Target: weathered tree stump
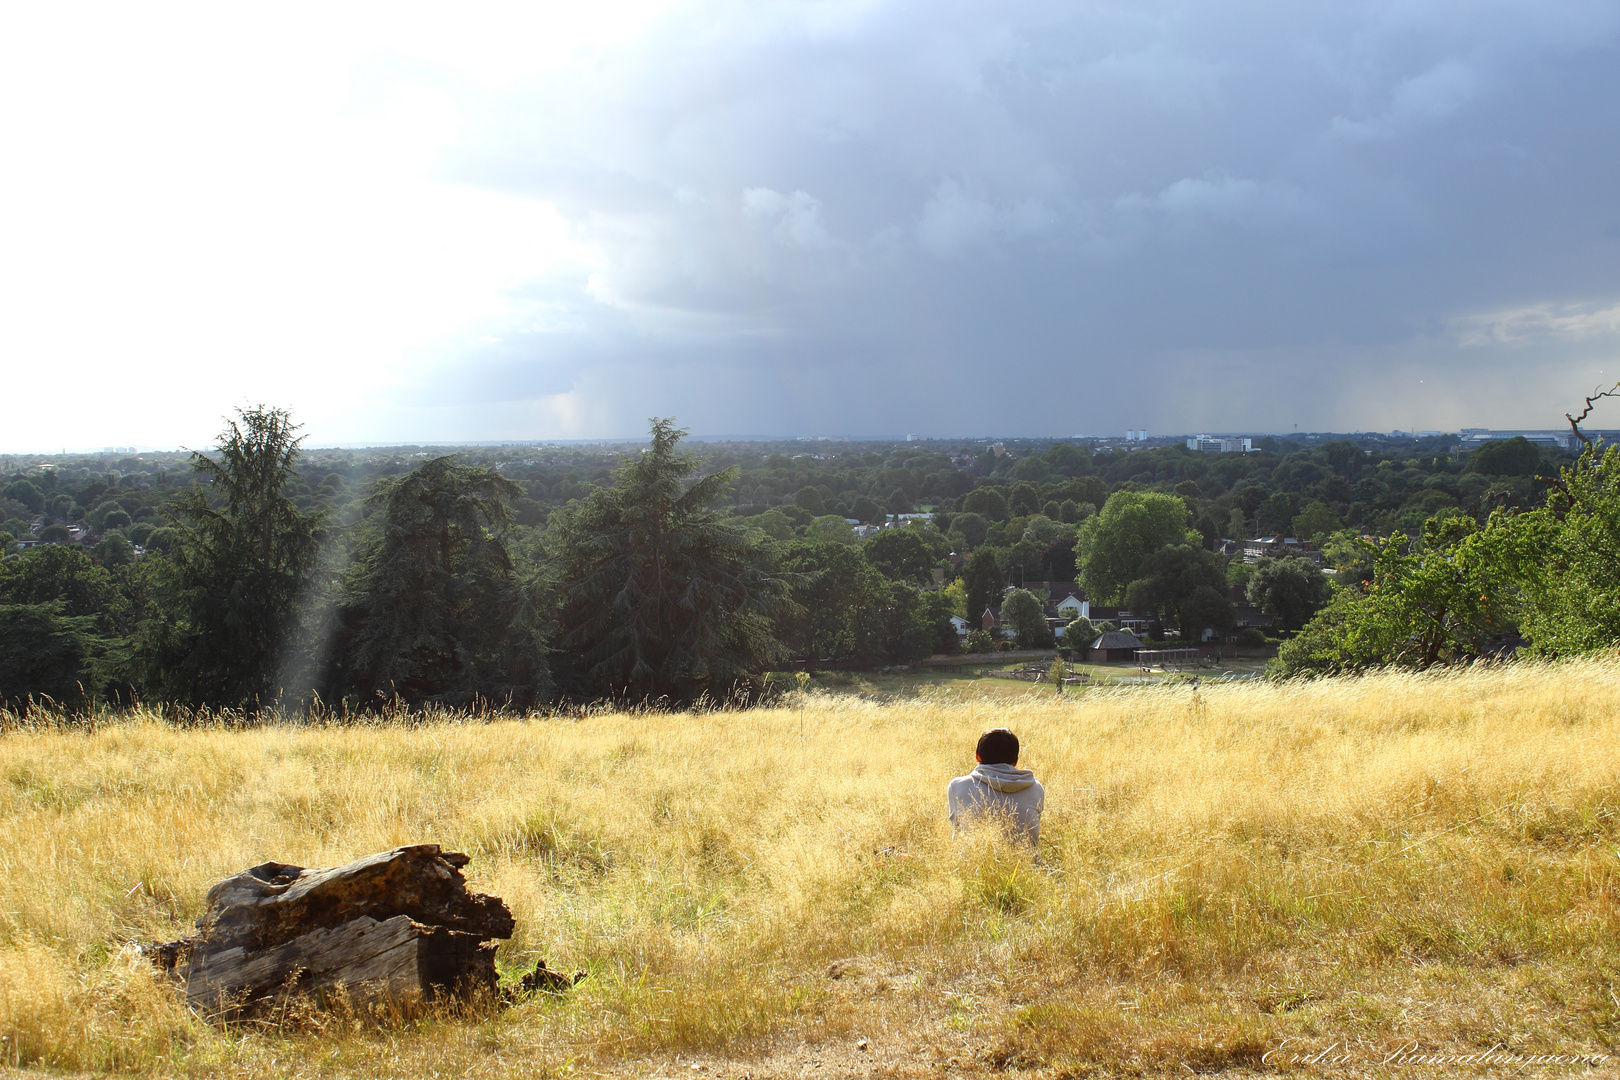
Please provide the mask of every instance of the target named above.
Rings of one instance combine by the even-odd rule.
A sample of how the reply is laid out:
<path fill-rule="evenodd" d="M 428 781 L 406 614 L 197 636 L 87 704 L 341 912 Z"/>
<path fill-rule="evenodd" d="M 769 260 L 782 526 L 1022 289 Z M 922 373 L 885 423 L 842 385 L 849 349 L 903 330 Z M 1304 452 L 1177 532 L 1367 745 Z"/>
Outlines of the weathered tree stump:
<path fill-rule="evenodd" d="M 515 923 L 500 898 L 468 892 L 461 870 L 470 860 L 465 854 L 442 852 L 438 845 L 414 845 L 372 855 L 336 868 L 308 869 L 269 861 L 225 880 L 211 888 L 197 937 L 154 947 L 152 956 L 184 982 L 189 1004 L 211 1013 L 246 1011 L 291 992 L 323 998 L 340 992 L 361 1008 L 383 1003 L 406 1010 L 443 997 L 467 997 L 496 992 L 495 939 L 510 938 Z"/>

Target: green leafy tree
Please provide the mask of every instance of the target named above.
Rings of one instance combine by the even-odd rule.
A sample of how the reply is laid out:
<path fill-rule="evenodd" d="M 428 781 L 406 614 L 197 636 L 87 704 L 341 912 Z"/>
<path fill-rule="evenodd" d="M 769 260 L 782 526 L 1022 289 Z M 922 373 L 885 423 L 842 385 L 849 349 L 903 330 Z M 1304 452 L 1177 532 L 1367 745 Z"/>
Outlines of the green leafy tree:
<path fill-rule="evenodd" d="M 1186 505 L 1176 496 L 1159 493 L 1119 491 L 1109 497 L 1101 512 L 1081 523 L 1075 559 L 1083 586 L 1101 602 L 1118 602 L 1131 582 L 1143 576 L 1142 567 L 1151 554 L 1171 544 L 1198 544 L 1200 537 L 1186 526 Z"/>
<path fill-rule="evenodd" d="M 1083 649 L 1088 647 L 1097 637 L 1096 629 L 1090 619 L 1083 615 L 1075 615 L 1065 627 L 1062 640 L 1065 647 L 1071 649 Z"/>
<path fill-rule="evenodd" d="M 1563 469 L 1547 506 L 1523 514 L 1494 513 L 1486 537 L 1495 541 L 1495 551 L 1514 576 L 1518 626 L 1539 653 L 1567 657 L 1620 644 L 1620 447 L 1588 447 L 1574 465 Z M 1492 443 L 1475 452 L 1476 456 L 1499 444 Z"/>
<path fill-rule="evenodd" d="M 785 515 L 775 510 L 768 510 L 763 513 L 743 520 L 748 526 L 759 529 L 774 540 L 783 541 L 791 540 L 795 537 L 794 525 Z"/>
<path fill-rule="evenodd" d="M 918 533 L 908 528 L 884 530 L 863 545 L 862 552 L 868 563 L 892 580 L 923 584 L 929 583 L 935 560 L 932 550 Z"/>
<path fill-rule="evenodd" d="M 1071 580 L 1075 574 L 1074 541 L 1073 531 L 1042 515 L 1034 515 L 1027 520 L 1019 537 L 1008 552 L 1007 565 L 1022 567 L 1022 578 L 1036 580 Z"/>
<path fill-rule="evenodd" d="M 144 546 L 153 552 L 166 555 L 172 554 L 179 546 L 183 539 L 183 534 L 181 530 L 170 526 L 163 526 L 155 529 L 149 534 Z"/>
<path fill-rule="evenodd" d="M 1005 582 L 1004 572 L 998 564 L 994 553 L 981 548 L 973 554 L 965 566 L 962 575 L 965 589 L 968 621 L 977 625 L 985 610 L 993 606 L 1001 596 Z"/>
<path fill-rule="evenodd" d="M 1031 482 L 1020 482 L 1013 485 L 1007 497 L 1007 509 L 1009 514 L 1016 517 L 1031 515 L 1038 513 L 1042 504 L 1039 489 Z"/>
<path fill-rule="evenodd" d="M 1014 631 L 1018 648 L 1047 648 L 1053 645 L 1053 634 L 1046 620 L 1040 598 L 1028 590 L 1016 589 L 1007 594 L 1002 603 L 1000 620 L 1003 625 Z"/>
<path fill-rule="evenodd" d="M 93 703 L 105 680 L 111 654 L 129 605 L 109 571 L 94 564 L 82 549 L 66 546 L 48 546 L 31 549 L 17 557 L 0 561 L 0 703 L 18 709 L 30 699 L 48 699 L 72 709 Z"/>
<path fill-rule="evenodd" d="M 121 527 L 119 526 L 108 526 L 104 523 L 108 515 L 116 513 L 124 515 L 122 521 L 126 526 L 129 522 L 129 517 L 120 504 L 114 500 L 106 500 L 89 511 L 85 516 L 87 523 L 93 528 L 99 530 L 105 527 Z M 69 497 L 59 495 L 58 499 L 65 498 L 71 506 L 72 501 Z"/>
<path fill-rule="evenodd" d="M 365 699 L 400 697 L 412 704 L 468 705 L 478 699 L 526 707 L 543 698 L 550 685 L 545 654 L 546 627 L 538 587 L 522 579 L 507 543 L 513 528 L 509 509 L 523 490 L 492 469 L 461 464 L 452 457 L 439 457 L 405 475 L 382 481 L 366 503 L 372 511 L 348 585 L 343 621 L 347 631 L 340 679 Z"/>
<path fill-rule="evenodd" d="M 0 707 L 25 711 L 31 701 L 36 704 L 54 703 L 71 709 L 83 708 L 95 698 L 89 671 L 97 646 L 94 617 L 65 615 L 65 604 L 58 602 L 42 604 L 0 604 Z"/>
<path fill-rule="evenodd" d="M 1227 592 L 1207 585 L 1200 585 L 1181 601 L 1177 611 L 1178 622 L 1183 639 L 1189 642 L 1201 641 L 1206 630 L 1222 635 L 1230 634 L 1236 627 L 1235 610 Z"/>
<path fill-rule="evenodd" d="M 1045 453 L 1045 457 L 1053 470 L 1065 476 L 1075 476 L 1090 468 L 1091 457 L 1088 451 L 1069 443 L 1054 443 Z"/>
<path fill-rule="evenodd" d="M 877 654 L 877 643 L 868 640 L 869 630 L 854 613 L 878 609 L 888 602 L 888 582 L 853 548 L 845 544 L 805 540 L 785 546 L 781 566 L 785 579 L 791 583 L 792 604 L 777 611 L 777 633 L 783 643 L 813 670 L 818 661 L 872 657 Z"/>
<path fill-rule="evenodd" d="M 1491 441 L 1484 444 L 1470 454 L 1464 468 L 1468 472 L 1494 476 L 1506 476 L 1529 477 L 1535 475 L 1541 459 L 1539 448 L 1520 435 L 1510 439 Z"/>
<path fill-rule="evenodd" d="M 827 513 L 821 494 L 817 489 L 811 486 L 806 486 L 799 489 L 794 497 L 794 504 L 815 516 L 820 517 Z"/>
<path fill-rule="evenodd" d="M 852 545 L 856 543 L 856 538 L 852 528 L 843 517 L 836 515 L 824 515 L 811 521 L 805 528 L 805 538 L 811 540 L 833 542 Z"/>
<path fill-rule="evenodd" d="M 311 581 L 321 537 L 321 514 L 301 512 L 289 492 L 300 480 L 296 471 L 300 440 L 286 410 L 258 406 L 229 421 L 212 456 L 195 453 L 190 461 L 200 483 L 180 492 L 170 511 L 182 535 L 172 554 L 164 619 L 151 623 L 141 651 L 146 682 L 167 699 L 195 705 L 260 707 L 275 700 L 280 661 L 291 645 L 299 598 Z"/>
<path fill-rule="evenodd" d="M 6 485 L 3 492 L 5 498 L 20 503 L 33 513 L 41 513 L 45 503 L 44 493 L 28 479 L 20 478 Z"/>
<path fill-rule="evenodd" d="M 1313 500 L 1292 520 L 1292 532 L 1298 538 L 1315 541 L 1326 535 L 1336 532 L 1342 527 L 1342 523 L 1325 501 Z"/>
<path fill-rule="evenodd" d="M 108 535 L 94 546 L 93 551 L 96 559 L 103 567 L 114 567 L 126 565 L 134 561 L 133 547 L 122 534 L 115 532 Z"/>
<path fill-rule="evenodd" d="M 874 524 L 885 520 L 886 515 L 881 505 L 871 498 L 863 495 L 855 499 L 850 509 L 850 515 L 858 519 L 864 524 Z"/>
<path fill-rule="evenodd" d="M 999 489 L 992 487 L 982 487 L 968 493 L 962 500 L 962 510 L 980 515 L 989 522 L 1005 521 L 1008 517 L 1008 505 L 1005 497 Z"/>
<path fill-rule="evenodd" d="M 1363 585 L 1371 581 L 1373 576 L 1376 547 L 1363 541 L 1353 531 L 1343 530 L 1321 540 L 1324 562 L 1336 571 L 1336 583 L 1341 586 Z"/>
<path fill-rule="evenodd" d="M 1257 510 L 1257 532 L 1264 537 L 1288 532 L 1296 513 L 1296 505 L 1294 496 L 1286 492 L 1276 492 L 1267 498 Z"/>
<path fill-rule="evenodd" d="M 784 516 L 796 527 L 808 526 L 815 519 L 809 512 L 791 503 L 786 503 L 774 508 L 774 512 Z"/>
<path fill-rule="evenodd" d="M 1037 515 L 1029 518 L 1020 537 L 1021 541 L 1043 548 L 1055 540 L 1068 534 L 1069 530 L 1065 530 L 1061 525 L 1054 520 L 1042 515 Z"/>
<path fill-rule="evenodd" d="M 1347 480 L 1355 480 L 1365 464 L 1366 454 L 1352 442 L 1347 440 L 1340 440 L 1322 445 L 1320 450 L 1332 469 Z"/>
<path fill-rule="evenodd" d="M 1047 462 L 1038 457 L 1029 457 L 1017 460 L 1014 464 L 1012 470 L 1012 475 L 1015 480 L 1037 483 L 1044 481 L 1051 476 L 1052 470 Z"/>
<path fill-rule="evenodd" d="M 1098 476 L 1080 476 L 1065 486 L 1071 497 L 1081 504 L 1091 504 L 1094 512 L 1096 508 L 1104 505 L 1110 493 L 1108 483 Z"/>
<path fill-rule="evenodd" d="M 1226 594 L 1226 562 L 1221 556 L 1192 544 L 1174 544 L 1158 550 L 1145 559 L 1141 568 L 1142 577 L 1131 583 L 1126 592 L 1126 605 L 1133 611 L 1147 613 L 1160 622 L 1174 622 L 1187 640 L 1197 640 L 1205 629 L 1227 630 L 1236 620 L 1231 603 Z"/>
<path fill-rule="evenodd" d="M 1047 671 L 1047 680 L 1054 685 L 1055 692 L 1061 695 L 1064 687 L 1064 681 L 1068 674 L 1068 667 L 1061 658 L 1054 658 Z"/>
<path fill-rule="evenodd" d="M 61 614 L 71 617 L 94 616 L 103 630 L 107 629 L 121 602 L 117 585 L 107 570 L 95 564 L 82 549 L 65 546 L 43 546 L 27 550 L 18 557 L 0 562 L 0 602 L 19 605 L 61 604 Z"/>
<path fill-rule="evenodd" d="M 967 511 L 951 518 L 951 530 L 960 533 L 970 546 L 977 547 L 984 543 L 990 524 L 982 514 Z"/>
<path fill-rule="evenodd" d="M 706 693 L 722 696 L 767 666 L 778 647 L 772 631 L 772 616 L 788 602 L 787 585 L 765 561 L 770 555 L 750 543 L 747 529 L 712 512 L 737 476 L 732 468 L 687 483 L 697 469 L 697 457 L 677 452 L 684 431 L 667 418 L 652 421 L 650 447 L 615 472 L 613 487 L 594 490 L 577 508 L 555 512 L 550 523 L 554 573 L 562 602 L 555 672 L 563 688 L 576 696 L 693 699 Z"/>
<path fill-rule="evenodd" d="M 1325 576 L 1309 559 L 1293 557 L 1263 559 L 1256 567 L 1247 584 L 1246 593 L 1250 603 L 1276 617 L 1281 628 L 1291 631 L 1300 629 L 1330 598 L 1330 587 Z"/>
<path fill-rule="evenodd" d="M 972 654 L 982 654 L 994 651 L 995 642 L 990 633 L 981 627 L 970 630 L 963 643 L 963 651 Z"/>
<path fill-rule="evenodd" d="M 956 651 L 955 632 L 949 621 L 949 600 L 937 592 L 923 591 L 905 582 L 887 581 L 887 594 L 877 615 L 880 629 L 877 636 L 878 658 L 890 663 L 905 663 L 937 653 Z"/>
<path fill-rule="evenodd" d="M 1466 516 L 1428 522 L 1415 543 L 1403 535 L 1389 538 L 1376 548 L 1373 579 L 1365 591 L 1355 587 L 1343 589 L 1294 637 L 1280 647 L 1277 668 L 1282 674 L 1325 673 L 1388 665 L 1421 669 L 1474 656 L 1485 644 L 1511 631 L 1513 582 L 1509 562 L 1502 557 L 1503 531 L 1480 528 Z"/>

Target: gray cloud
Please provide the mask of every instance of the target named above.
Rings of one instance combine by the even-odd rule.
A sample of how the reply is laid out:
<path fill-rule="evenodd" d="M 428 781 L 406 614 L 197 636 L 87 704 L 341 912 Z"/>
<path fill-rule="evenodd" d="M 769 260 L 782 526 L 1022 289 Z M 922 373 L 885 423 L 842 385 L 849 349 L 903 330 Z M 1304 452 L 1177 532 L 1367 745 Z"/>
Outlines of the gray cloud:
<path fill-rule="evenodd" d="M 571 275 L 514 286 L 511 316 L 444 343 L 401 394 L 425 404 L 450 392 L 457 407 L 571 392 L 613 433 L 636 430 L 645 415 L 673 413 L 703 433 L 1106 432 L 1145 424 L 1156 430 L 1551 423 L 1620 339 L 1620 240 L 1615 239 L 1619 5 L 1543 3 L 1186 4 L 892 3 L 680 9 L 635 41 L 511 90 L 490 94 L 443 80 L 475 125 L 441 164 L 447 178 L 555 205 L 598 259 Z"/>

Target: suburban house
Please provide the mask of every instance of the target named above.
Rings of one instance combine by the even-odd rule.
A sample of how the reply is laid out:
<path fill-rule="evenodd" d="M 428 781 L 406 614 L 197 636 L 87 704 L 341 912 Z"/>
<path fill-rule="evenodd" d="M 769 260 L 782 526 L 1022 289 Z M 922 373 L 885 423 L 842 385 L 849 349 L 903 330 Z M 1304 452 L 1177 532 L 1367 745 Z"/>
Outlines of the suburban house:
<path fill-rule="evenodd" d="M 1276 621 L 1274 616 L 1264 612 L 1249 602 L 1242 585 L 1231 585 L 1230 598 L 1233 603 L 1236 629 L 1241 630 L 1252 627 L 1259 628 L 1269 627 Z"/>
<path fill-rule="evenodd" d="M 1268 557 L 1296 556 L 1307 558 L 1320 566 L 1322 556 L 1319 546 L 1313 542 L 1300 540 L 1292 537 L 1274 536 L 1242 541 L 1242 556 L 1245 562 L 1254 564 Z"/>
<path fill-rule="evenodd" d="M 1149 615 L 1136 612 L 1120 607 L 1091 605 L 1089 617 L 1093 623 L 1106 621 L 1123 630 L 1135 632 L 1140 631 L 1145 632 L 1152 619 Z"/>
<path fill-rule="evenodd" d="M 1025 583 L 1024 588 L 1042 599 L 1043 611 L 1049 626 L 1057 637 L 1062 637 L 1065 626 L 1077 616 L 1090 617 L 1090 603 L 1084 591 L 1076 583 L 1067 581 L 1034 581 Z"/>

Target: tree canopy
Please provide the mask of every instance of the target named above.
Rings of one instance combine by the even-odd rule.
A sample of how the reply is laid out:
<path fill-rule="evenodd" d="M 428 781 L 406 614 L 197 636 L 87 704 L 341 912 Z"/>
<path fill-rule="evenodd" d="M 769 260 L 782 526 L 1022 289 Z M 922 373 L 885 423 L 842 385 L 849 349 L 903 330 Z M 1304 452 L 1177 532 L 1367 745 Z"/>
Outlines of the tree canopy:
<path fill-rule="evenodd" d="M 432 703 L 465 706 L 477 699 L 524 706 L 543 700 L 549 688 L 544 629 L 537 584 L 520 579 L 506 542 L 512 523 L 509 508 L 522 489 L 493 470 L 458 463 L 454 457 L 439 457 L 402 476 L 382 481 L 366 504 L 374 510 L 348 585 L 340 686 L 366 697 L 400 697 L 413 704 Z"/>
<path fill-rule="evenodd" d="M 1311 560 L 1295 557 L 1263 559 L 1248 580 L 1246 592 L 1249 601 L 1264 612 L 1274 615 L 1284 630 L 1297 630 L 1330 599 L 1329 583 Z"/>
<path fill-rule="evenodd" d="M 173 573 L 167 577 L 169 620 L 154 626 L 145 650 L 148 677 L 172 699 L 195 705 L 212 704 L 256 708 L 276 701 L 279 666 L 296 620 L 296 605 L 314 570 L 321 536 L 322 514 L 302 512 L 289 496 L 301 442 L 286 410 L 262 407 L 238 412 L 238 419 L 229 421 L 212 456 L 195 452 L 190 463 L 202 483 L 181 493 L 170 512 L 183 537 L 171 556 Z"/>
<path fill-rule="evenodd" d="M 1204 629 L 1229 630 L 1234 620 L 1232 605 L 1227 595 L 1225 559 L 1193 544 L 1172 544 L 1155 551 L 1144 560 L 1139 571 L 1142 575 L 1126 588 L 1126 605 L 1133 611 L 1146 614 L 1158 621 L 1177 624 L 1185 638 L 1196 641 Z"/>
<path fill-rule="evenodd" d="M 577 697 L 692 700 L 704 694 L 723 696 L 767 665 L 777 648 L 771 620 L 787 601 L 787 583 L 767 564 L 766 553 L 749 542 L 748 529 L 724 519 L 711 508 L 722 499 L 737 474 L 727 469 L 690 481 L 698 460 L 677 450 L 686 431 L 667 418 L 651 423 L 651 445 L 615 472 L 612 487 L 594 490 L 578 507 L 558 512 L 552 539 L 552 567 L 561 600 L 555 668 L 560 687 Z"/>
<path fill-rule="evenodd" d="M 890 579 L 921 584 L 930 581 L 930 572 L 936 561 L 933 552 L 918 534 L 910 530 L 898 529 L 884 531 L 867 542 L 862 549 L 868 562 Z"/>
<path fill-rule="evenodd" d="M 1008 593 L 1003 601 L 1001 611 L 1001 623 L 1015 632 L 1017 646 L 1021 648 L 1040 648 L 1052 646 L 1054 636 L 1045 619 L 1041 600 L 1035 593 L 1022 589 L 1015 589 Z"/>
<path fill-rule="evenodd" d="M 1201 538 L 1186 525 L 1187 510 L 1183 501 L 1175 496 L 1151 492 L 1120 491 L 1110 495 L 1101 512 L 1081 523 L 1076 549 L 1081 583 L 1100 601 L 1111 603 L 1120 601 L 1131 582 L 1143 576 L 1142 569 L 1149 556 L 1171 544 L 1198 544 Z"/>

